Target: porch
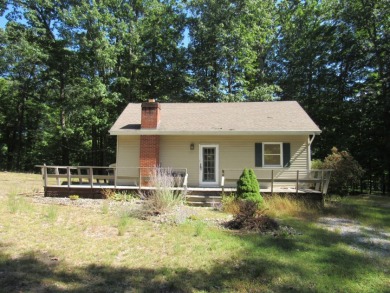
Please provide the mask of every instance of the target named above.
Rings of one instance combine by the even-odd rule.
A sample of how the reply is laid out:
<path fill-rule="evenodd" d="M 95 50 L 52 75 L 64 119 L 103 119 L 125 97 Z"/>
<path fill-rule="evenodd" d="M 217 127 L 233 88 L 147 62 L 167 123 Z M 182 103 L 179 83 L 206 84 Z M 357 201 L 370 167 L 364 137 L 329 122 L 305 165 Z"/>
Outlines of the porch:
<path fill-rule="evenodd" d="M 41 170 L 43 178 L 44 192 L 45 196 L 58 197 L 65 197 L 75 193 L 81 197 L 98 198 L 102 198 L 105 190 L 130 191 L 146 191 L 155 189 L 157 187 L 151 186 L 152 180 L 152 175 L 156 168 L 125 167 L 108 166 L 110 167 L 94 166 L 57 166 L 37 165 Z M 281 169 L 268 169 L 266 177 L 263 172 L 258 178 L 261 193 L 273 195 L 275 193 L 303 195 L 320 198 L 327 193 L 331 172 L 331 170 L 311 170 L 309 173 L 305 170 L 290 171 L 288 177 L 281 178 L 276 174 Z M 231 193 L 236 191 L 235 184 L 242 170 L 234 169 L 228 169 L 222 170 L 219 185 L 210 187 L 188 186 L 188 173 L 186 168 L 160 168 L 157 170 L 164 170 L 170 174 L 174 179 L 174 190 L 180 190 L 186 193 L 189 201 L 195 203 L 208 203 L 211 201 L 219 201 L 222 193 Z"/>

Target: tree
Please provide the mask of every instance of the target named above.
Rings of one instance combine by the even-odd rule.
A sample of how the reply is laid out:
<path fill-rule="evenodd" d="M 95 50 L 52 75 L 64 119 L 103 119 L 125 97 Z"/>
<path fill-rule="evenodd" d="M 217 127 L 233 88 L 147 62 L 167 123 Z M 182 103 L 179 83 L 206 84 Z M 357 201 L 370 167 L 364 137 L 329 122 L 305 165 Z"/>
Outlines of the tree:
<path fill-rule="evenodd" d="M 263 201 L 263 199 L 260 193 L 259 185 L 255 174 L 253 170 L 245 168 L 242 173 L 238 181 L 237 182 L 237 190 L 236 197 L 239 199 L 247 200 L 248 201 L 252 201 L 258 204 L 259 206 Z"/>
<path fill-rule="evenodd" d="M 192 83 L 190 91 L 195 101 L 215 102 L 226 101 L 263 100 L 271 100 L 278 89 L 275 85 L 270 86 L 267 82 L 264 70 L 266 64 L 264 59 L 267 54 L 274 36 L 274 25 L 273 21 L 274 1 L 255 1 L 251 0 L 229 1 L 201 0 L 193 0 L 188 5 L 190 14 L 189 23 L 189 31 L 190 41 L 188 49 L 191 62 Z"/>

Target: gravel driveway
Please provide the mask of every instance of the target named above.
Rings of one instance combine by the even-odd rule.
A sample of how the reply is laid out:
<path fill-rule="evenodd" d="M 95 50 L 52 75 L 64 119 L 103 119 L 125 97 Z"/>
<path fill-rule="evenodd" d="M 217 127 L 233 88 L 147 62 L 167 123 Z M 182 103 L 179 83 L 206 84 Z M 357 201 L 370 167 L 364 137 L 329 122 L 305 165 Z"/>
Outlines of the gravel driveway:
<path fill-rule="evenodd" d="M 390 257 L 390 233 L 383 231 L 383 230 L 363 225 L 357 221 L 349 219 L 333 217 L 323 217 L 318 220 L 317 225 L 320 227 L 330 231 L 338 233 L 345 238 L 347 243 L 354 249 L 368 254 L 374 256 Z"/>

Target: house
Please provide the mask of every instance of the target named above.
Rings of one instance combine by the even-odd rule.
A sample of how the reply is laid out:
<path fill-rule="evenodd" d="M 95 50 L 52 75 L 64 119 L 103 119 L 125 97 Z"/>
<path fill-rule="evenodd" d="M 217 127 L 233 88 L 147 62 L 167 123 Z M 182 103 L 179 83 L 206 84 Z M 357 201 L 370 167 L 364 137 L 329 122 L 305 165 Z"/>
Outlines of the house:
<path fill-rule="evenodd" d="M 110 130 L 110 134 L 117 136 L 116 170 L 119 185 L 137 184 L 136 179 L 140 176 L 147 177 L 150 169 L 158 166 L 184 170 L 188 176 L 188 187 L 204 187 L 235 186 L 235 182 L 244 168 L 253 168 L 261 183 L 261 187 L 267 187 L 270 183 L 282 186 L 294 185 L 292 180 L 310 178 L 311 144 L 315 136 L 322 132 L 298 103 L 294 101 L 228 103 L 159 103 L 153 100 L 139 104 L 130 103 L 124 110 Z"/>

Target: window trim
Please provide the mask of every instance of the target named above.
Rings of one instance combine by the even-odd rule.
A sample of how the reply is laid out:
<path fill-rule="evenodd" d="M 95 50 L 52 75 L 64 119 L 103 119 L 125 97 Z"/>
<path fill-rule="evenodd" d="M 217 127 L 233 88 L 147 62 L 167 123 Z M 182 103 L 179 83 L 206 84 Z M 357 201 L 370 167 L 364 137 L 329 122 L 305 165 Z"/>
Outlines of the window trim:
<path fill-rule="evenodd" d="M 283 142 L 263 142 L 262 145 L 262 152 L 263 168 L 283 168 Z M 279 157 L 279 164 L 277 165 L 267 165 L 265 159 L 266 154 L 265 153 L 265 145 L 279 145 L 280 150 Z"/>

